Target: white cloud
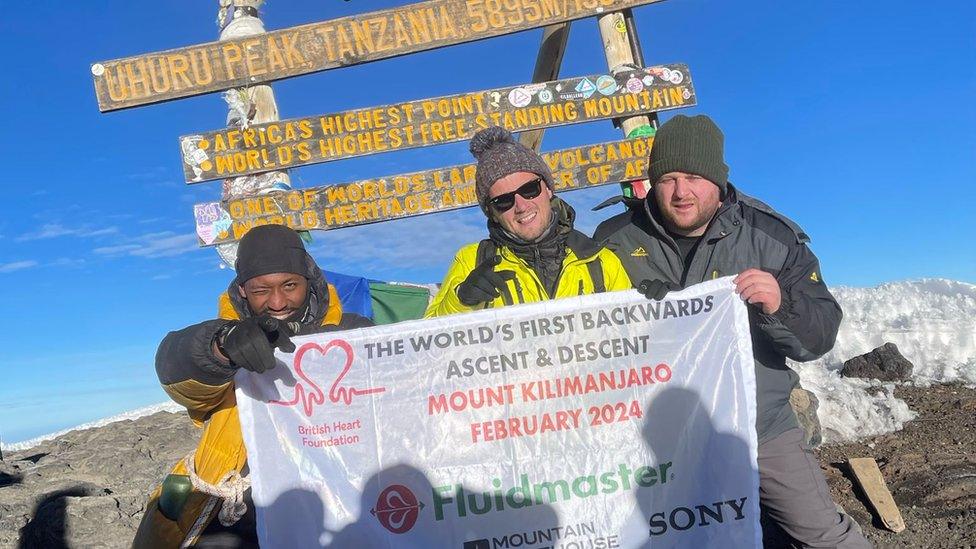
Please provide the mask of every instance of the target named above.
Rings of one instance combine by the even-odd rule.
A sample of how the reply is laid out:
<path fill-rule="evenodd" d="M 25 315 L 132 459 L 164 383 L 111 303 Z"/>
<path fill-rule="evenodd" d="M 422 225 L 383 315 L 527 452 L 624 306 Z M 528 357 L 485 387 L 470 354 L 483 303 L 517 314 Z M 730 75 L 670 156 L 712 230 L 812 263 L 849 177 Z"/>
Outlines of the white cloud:
<path fill-rule="evenodd" d="M 120 245 L 101 247 L 95 248 L 93 252 L 100 255 L 120 255 L 133 250 L 139 249 L 141 246 L 134 244 L 126 244 L 124 245 Z"/>
<path fill-rule="evenodd" d="M 128 174 L 127 178 L 131 180 L 144 181 L 158 182 L 162 179 L 168 178 L 172 171 L 163 166 L 155 166 L 143 170 L 139 172 L 135 172 Z"/>
<path fill-rule="evenodd" d="M 118 228 L 114 226 L 102 228 L 95 228 L 88 225 L 84 225 L 72 228 L 56 222 L 43 224 L 37 231 L 23 234 L 15 239 L 20 242 L 56 238 L 65 236 L 82 237 L 95 237 L 118 233 Z"/>
<path fill-rule="evenodd" d="M 356 227 L 346 228 L 323 232 L 313 232 L 314 242 L 309 246 L 310 252 L 324 269 L 345 272 L 350 274 L 395 273 L 399 271 L 432 269 L 439 273 L 447 269 L 457 250 L 465 244 L 481 240 L 488 235 L 483 214 L 477 208 L 459 211 L 447 212 Z"/>
<path fill-rule="evenodd" d="M 50 264 L 51 266 L 62 267 L 77 267 L 85 264 L 85 259 L 77 259 L 62 257 L 54 261 Z"/>
<path fill-rule="evenodd" d="M 5 263 L 0 263 L 0 273 L 8 273 L 30 268 L 37 266 L 39 263 L 34 260 L 24 260 L 20 261 L 17 261 Z"/>
<path fill-rule="evenodd" d="M 127 242 L 111 246 L 98 247 L 93 250 L 95 254 L 107 256 L 125 256 L 153 258 L 173 257 L 198 250 L 197 236 L 191 233 L 185 234 L 178 234 L 171 231 L 165 231 L 145 234 L 131 239 Z"/>

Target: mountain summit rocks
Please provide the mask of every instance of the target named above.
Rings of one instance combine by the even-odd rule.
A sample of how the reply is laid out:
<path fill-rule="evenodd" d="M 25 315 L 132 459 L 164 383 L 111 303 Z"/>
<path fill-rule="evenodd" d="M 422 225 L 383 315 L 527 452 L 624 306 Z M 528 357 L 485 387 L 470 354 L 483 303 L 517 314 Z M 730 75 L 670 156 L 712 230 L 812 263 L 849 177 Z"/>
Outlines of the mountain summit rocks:
<path fill-rule="evenodd" d="M 913 364 L 902 355 L 894 343 L 889 342 L 865 354 L 846 360 L 840 375 L 846 377 L 871 378 L 883 381 L 904 381 L 910 379 L 914 368 Z"/>
<path fill-rule="evenodd" d="M 4 453 L 0 468 L 0 547 L 83 547 L 87 548 L 128 547 L 141 519 L 148 494 L 176 462 L 194 448 L 200 432 L 183 413 L 159 412 L 139 419 L 121 421 L 97 428 L 74 431 L 26 450 Z"/>

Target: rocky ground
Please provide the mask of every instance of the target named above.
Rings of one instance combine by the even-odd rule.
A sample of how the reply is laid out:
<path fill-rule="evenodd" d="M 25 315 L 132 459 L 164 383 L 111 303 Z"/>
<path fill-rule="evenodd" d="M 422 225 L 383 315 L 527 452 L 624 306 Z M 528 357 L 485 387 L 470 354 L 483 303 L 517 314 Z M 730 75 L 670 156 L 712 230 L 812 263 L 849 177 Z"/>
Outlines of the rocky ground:
<path fill-rule="evenodd" d="M 135 421 L 125 421 L 98 428 L 72 432 L 24 451 L 5 454 L 0 466 L 0 547 L 82 548 L 127 547 L 131 542 L 143 511 L 148 492 L 178 459 L 192 449 L 199 434 L 184 415 L 161 412 Z"/>
<path fill-rule="evenodd" d="M 908 403 L 920 415 L 901 431 L 845 444 L 826 445 L 817 450 L 834 497 L 862 526 L 867 536 L 877 547 L 936 548 L 976 548 L 976 390 L 950 385 L 922 388 L 904 386 L 896 390 L 895 395 Z M 898 534 L 886 531 L 872 515 L 864 497 L 855 486 L 845 464 L 850 457 L 873 457 L 877 462 L 906 523 L 906 530 Z"/>
<path fill-rule="evenodd" d="M 147 493 L 175 461 L 191 450 L 198 433 L 184 416 L 162 412 L 133 421 L 120 422 L 101 428 L 73 432 L 25 451 L 6 454 L 0 465 L 0 547 L 128 547 L 142 513 Z M 879 547 L 976 547 L 976 390 L 955 386 L 936 386 L 928 389 L 905 386 L 895 393 L 920 414 L 903 431 L 847 444 L 827 445 L 817 450 L 835 499 L 860 523 L 869 539 Z M 904 532 L 895 535 L 882 529 L 853 483 L 844 463 L 851 457 L 875 457 L 908 526 Z"/>

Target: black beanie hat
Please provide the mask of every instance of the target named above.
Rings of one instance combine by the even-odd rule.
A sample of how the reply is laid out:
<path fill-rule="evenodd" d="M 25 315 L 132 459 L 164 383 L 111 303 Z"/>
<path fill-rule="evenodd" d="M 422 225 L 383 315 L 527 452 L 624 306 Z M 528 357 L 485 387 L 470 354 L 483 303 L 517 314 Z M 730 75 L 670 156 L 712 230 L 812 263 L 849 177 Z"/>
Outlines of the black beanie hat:
<path fill-rule="evenodd" d="M 487 202 L 490 188 L 497 181 L 511 174 L 519 172 L 533 173 L 543 178 L 547 186 L 552 190 L 554 186 L 551 172 L 548 166 L 538 153 L 516 141 L 510 132 L 501 127 L 493 126 L 477 132 L 470 141 L 469 150 L 477 160 L 476 177 L 476 196 L 483 211 L 488 214 Z"/>
<path fill-rule="evenodd" d="M 719 187 L 721 200 L 725 198 L 727 190 L 729 168 L 724 161 L 724 136 L 712 119 L 705 115 L 697 115 L 692 117 L 677 115 L 665 123 L 657 130 L 651 150 L 649 161 L 648 178 L 652 185 L 664 174 L 675 171 L 698 175 L 711 181 Z"/>
<path fill-rule="evenodd" d="M 297 232 L 285 226 L 271 224 L 254 227 L 248 231 L 240 241 L 235 266 L 238 281 L 242 284 L 255 277 L 272 273 L 293 273 L 308 277 L 306 258 L 307 254 L 303 244 Z"/>

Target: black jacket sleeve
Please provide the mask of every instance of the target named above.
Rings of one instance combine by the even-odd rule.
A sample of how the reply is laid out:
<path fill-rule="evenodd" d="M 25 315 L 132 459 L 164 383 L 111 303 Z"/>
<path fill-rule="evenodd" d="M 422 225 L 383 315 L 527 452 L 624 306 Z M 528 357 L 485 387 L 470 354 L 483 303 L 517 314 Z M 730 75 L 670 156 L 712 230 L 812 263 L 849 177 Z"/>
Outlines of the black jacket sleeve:
<path fill-rule="evenodd" d="M 833 348 L 842 317 L 842 310 L 823 281 L 818 260 L 805 244 L 799 243 L 792 246 L 783 268 L 776 277 L 782 293 L 781 307 L 773 315 L 759 314 L 759 327 L 777 350 L 788 358 L 800 362 L 815 360 Z"/>
<path fill-rule="evenodd" d="M 213 354 L 212 341 L 216 332 L 228 321 L 224 320 L 209 320 L 168 334 L 161 343 L 156 353 L 156 371 L 161 383 L 165 386 L 184 381 L 191 380 L 214 386 L 221 385 L 231 381 L 236 371 L 233 367 L 224 364 Z"/>

